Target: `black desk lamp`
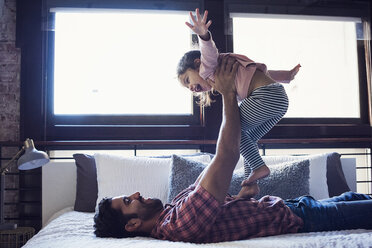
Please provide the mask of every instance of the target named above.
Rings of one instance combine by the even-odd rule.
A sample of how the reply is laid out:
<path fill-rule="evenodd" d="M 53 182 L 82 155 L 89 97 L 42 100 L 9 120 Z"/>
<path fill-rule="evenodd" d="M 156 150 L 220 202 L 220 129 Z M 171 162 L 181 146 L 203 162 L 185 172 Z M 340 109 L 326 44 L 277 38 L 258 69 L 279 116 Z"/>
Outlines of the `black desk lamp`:
<path fill-rule="evenodd" d="M 25 152 L 18 160 L 17 164 L 19 170 L 29 170 L 40 167 L 46 164 L 50 161 L 48 155 L 44 152 L 36 150 L 32 139 L 27 139 L 24 143 L 24 145 L 20 151 L 2 168 L 0 168 L 1 177 L 0 180 L 0 191 L 1 189 L 0 196 L 0 230 L 8 230 L 17 228 L 17 224 L 11 223 L 4 223 L 4 202 L 5 180 L 5 175 L 13 164 L 12 162 L 16 160 L 24 150 Z"/>

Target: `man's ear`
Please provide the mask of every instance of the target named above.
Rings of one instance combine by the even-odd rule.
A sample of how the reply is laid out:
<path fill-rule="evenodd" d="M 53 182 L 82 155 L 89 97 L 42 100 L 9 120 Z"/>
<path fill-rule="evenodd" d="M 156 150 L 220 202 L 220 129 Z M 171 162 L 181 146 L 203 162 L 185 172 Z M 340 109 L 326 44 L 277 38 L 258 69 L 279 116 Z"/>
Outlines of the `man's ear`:
<path fill-rule="evenodd" d="M 201 62 L 200 58 L 196 58 L 195 60 L 194 58 L 194 66 L 198 71 L 201 63 Z"/>
<path fill-rule="evenodd" d="M 131 232 L 137 231 L 138 229 L 142 224 L 142 220 L 141 220 L 138 218 L 133 218 L 129 220 L 125 226 L 126 231 Z"/>

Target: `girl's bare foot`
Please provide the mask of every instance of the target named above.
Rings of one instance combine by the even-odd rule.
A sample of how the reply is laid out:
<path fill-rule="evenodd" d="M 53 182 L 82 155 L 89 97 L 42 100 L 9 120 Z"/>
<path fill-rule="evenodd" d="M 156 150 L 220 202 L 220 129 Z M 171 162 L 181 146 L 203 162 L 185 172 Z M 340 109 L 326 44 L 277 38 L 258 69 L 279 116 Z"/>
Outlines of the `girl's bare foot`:
<path fill-rule="evenodd" d="M 293 80 L 296 75 L 298 72 L 301 66 L 300 64 L 296 65 L 291 71 L 291 79 Z"/>
<path fill-rule="evenodd" d="M 251 198 L 258 194 L 259 192 L 259 188 L 257 183 L 254 183 L 247 186 L 243 186 L 239 193 L 236 197 L 239 198 Z"/>
<path fill-rule="evenodd" d="M 246 186 L 253 183 L 256 183 L 257 180 L 267 177 L 270 173 L 270 169 L 265 165 L 262 166 L 255 170 L 252 170 L 252 171 L 249 177 L 243 181 L 241 185 L 244 186 Z"/>

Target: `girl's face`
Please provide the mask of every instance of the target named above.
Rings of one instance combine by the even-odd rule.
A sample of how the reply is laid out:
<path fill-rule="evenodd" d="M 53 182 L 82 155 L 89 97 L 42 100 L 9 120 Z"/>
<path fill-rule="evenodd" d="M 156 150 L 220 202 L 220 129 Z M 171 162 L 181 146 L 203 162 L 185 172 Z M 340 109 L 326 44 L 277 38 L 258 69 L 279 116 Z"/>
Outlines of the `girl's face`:
<path fill-rule="evenodd" d="M 209 83 L 200 76 L 198 71 L 193 69 L 188 69 L 185 73 L 179 76 L 179 79 L 182 85 L 187 88 L 193 92 L 199 92 L 210 91 L 212 87 L 209 84 Z"/>

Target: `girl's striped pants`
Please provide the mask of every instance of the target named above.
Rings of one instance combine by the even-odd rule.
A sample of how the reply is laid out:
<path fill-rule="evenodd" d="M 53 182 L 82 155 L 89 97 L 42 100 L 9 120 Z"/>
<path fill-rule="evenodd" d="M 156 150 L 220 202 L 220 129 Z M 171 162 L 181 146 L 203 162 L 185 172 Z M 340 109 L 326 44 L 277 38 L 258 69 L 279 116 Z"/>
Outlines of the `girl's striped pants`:
<path fill-rule="evenodd" d="M 284 116 L 288 108 L 288 98 L 284 88 L 280 83 L 274 83 L 269 85 L 260 87 L 256 89 L 246 98 L 239 105 L 241 125 L 241 139 L 240 152 L 244 159 L 244 164 L 245 178 L 247 178 L 252 170 L 254 170 L 265 164 L 260 155 L 257 142 L 260 139 L 273 128 L 278 121 Z"/>

